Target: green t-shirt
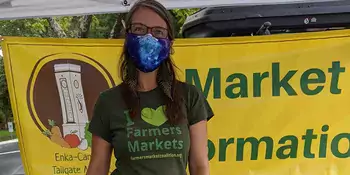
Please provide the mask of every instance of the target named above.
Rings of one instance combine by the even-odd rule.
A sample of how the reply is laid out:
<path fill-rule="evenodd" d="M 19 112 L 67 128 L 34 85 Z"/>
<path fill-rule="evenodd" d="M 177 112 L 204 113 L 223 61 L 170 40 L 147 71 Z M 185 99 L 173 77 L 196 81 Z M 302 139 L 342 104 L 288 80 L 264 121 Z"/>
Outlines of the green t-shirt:
<path fill-rule="evenodd" d="M 116 165 L 117 169 L 111 175 L 185 175 L 188 160 L 190 144 L 189 126 L 206 119 L 210 119 L 213 115 L 212 110 L 201 92 L 194 86 L 185 83 L 181 83 L 185 103 L 183 108 L 187 118 L 187 122 L 176 125 L 172 125 L 168 122 L 163 110 L 164 108 L 163 92 L 159 87 L 147 92 L 139 92 L 141 111 L 141 116 L 131 119 L 122 98 L 120 85 L 102 93 L 96 103 L 92 120 L 90 123 L 89 131 L 95 135 L 99 136 L 113 145 L 115 157 L 117 158 Z"/>

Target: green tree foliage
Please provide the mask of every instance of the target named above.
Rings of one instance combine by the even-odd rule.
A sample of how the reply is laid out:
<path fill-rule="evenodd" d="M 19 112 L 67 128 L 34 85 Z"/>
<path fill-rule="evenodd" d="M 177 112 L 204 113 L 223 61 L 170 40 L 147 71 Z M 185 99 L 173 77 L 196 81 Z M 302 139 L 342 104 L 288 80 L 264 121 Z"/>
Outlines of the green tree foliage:
<path fill-rule="evenodd" d="M 200 9 L 173 9 L 175 10 L 171 10 L 171 12 L 175 19 L 175 24 L 177 35 L 177 37 L 182 37 L 181 33 L 182 27 L 186 20 L 188 16 L 192 15 L 193 14 L 199 10 Z"/>
<path fill-rule="evenodd" d="M 97 15 L 75 16 L 60 17 L 46 18 L 24 19 L 0 21 L 0 35 L 5 36 L 39 37 L 80 38 L 120 38 L 123 34 L 121 32 L 123 28 L 122 24 L 122 20 L 125 16 L 125 14 L 101 14 Z M 199 9 L 175 9 L 170 11 L 175 19 L 175 26 L 178 37 L 182 36 L 180 34 L 181 28 L 185 21 L 188 16 L 196 12 Z"/>
<path fill-rule="evenodd" d="M 5 36 L 14 36 L 33 37 L 48 37 L 54 33 L 50 33 L 49 28 L 48 30 L 49 26 L 45 19 L 23 19 L 19 20 L 16 20 L 0 21 L 0 35 Z"/>
<path fill-rule="evenodd" d="M 12 110 L 11 110 L 9 94 L 6 81 L 5 74 L 3 58 L 0 55 L 0 120 L 4 120 L 1 122 L 7 122 L 12 116 Z"/>

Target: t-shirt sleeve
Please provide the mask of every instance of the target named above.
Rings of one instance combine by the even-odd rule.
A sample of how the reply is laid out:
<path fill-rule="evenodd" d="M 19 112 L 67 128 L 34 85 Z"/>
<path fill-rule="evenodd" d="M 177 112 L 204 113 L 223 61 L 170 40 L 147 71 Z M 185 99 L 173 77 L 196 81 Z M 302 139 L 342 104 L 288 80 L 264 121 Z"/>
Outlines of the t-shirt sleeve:
<path fill-rule="evenodd" d="M 94 107 L 93 114 L 91 121 L 89 125 L 89 130 L 92 134 L 100 137 L 106 141 L 110 143 L 111 143 L 112 137 L 111 139 L 110 126 L 110 121 L 106 103 L 106 100 L 103 93 L 101 93 L 96 102 Z"/>
<path fill-rule="evenodd" d="M 210 120 L 214 115 L 213 111 L 209 104 L 209 102 L 205 99 L 204 95 L 199 89 L 192 85 L 190 85 L 189 90 L 189 101 L 188 105 L 189 105 L 188 119 L 189 125 L 192 125 L 197 123 L 203 120 Z"/>

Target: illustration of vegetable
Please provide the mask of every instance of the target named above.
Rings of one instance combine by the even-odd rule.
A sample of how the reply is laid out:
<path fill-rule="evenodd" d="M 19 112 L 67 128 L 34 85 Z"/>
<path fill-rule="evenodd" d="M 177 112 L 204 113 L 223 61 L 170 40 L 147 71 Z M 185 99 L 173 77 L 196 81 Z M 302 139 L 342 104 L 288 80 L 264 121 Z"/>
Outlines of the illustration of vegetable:
<path fill-rule="evenodd" d="M 71 133 L 66 135 L 64 138 L 65 141 L 73 148 L 75 148 L 79 146 L 81 142 L 79 138 L 75 133 L 79 132 L 77 131 L 72 131 Z"/>
<path fill-rule="evenodd" d="M 46 130 L 41 133 L 50 138 L 52 134 L 51 133 L 49 130 Z"/>
<path fill-rule="evenodd" d="M 85 139 L 87 140 L 88 146 L 89 147 L 91 147 L 92 143 L 92 133 L 88 130 L 89 126 L 89 123 L 86 123 L 85 130 Z"/>
<path fill-rule="evenodd" d="M 48 119 L 50 120 L 48 120 L 50 127 L 51 125 L 51 132 L 53 135 L 57 135 L 58 137 L 62 138 L 62 135 L 59 127 L 57 125 L 56 127 L 56 122 L 53 120 Z"/>
<path fill-rule="evenodd" d="M 81 150 L 83 150 L 83 151 L 88 149 L 88 143 L 86 139 L 82 139 L 82 140 L 79 146 L 77 147 Z"/>
<path fill-rule="evenodd" d="M 46 130 L 42 133 L 46 136 L 49 137 L 51 141 L 65 148 L 71 148 L 71 146 L 62 138 L 57 135 L 52 133 L 48 130 Z"/>

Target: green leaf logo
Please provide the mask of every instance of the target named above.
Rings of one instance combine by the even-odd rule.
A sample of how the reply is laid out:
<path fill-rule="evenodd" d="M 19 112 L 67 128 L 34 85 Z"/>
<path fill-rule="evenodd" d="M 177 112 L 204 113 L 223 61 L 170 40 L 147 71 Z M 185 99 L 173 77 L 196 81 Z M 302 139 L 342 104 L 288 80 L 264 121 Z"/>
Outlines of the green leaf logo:
<path fill-rule="evenodd" d="M 166 122 L 168 120 L 164 113 L 164 107 L 166 106 L 160 106 L 155 110 L 151 108 L 143 108 L 141 112 L 141 118 L 146 122 L 154 126 L 160 126 Z"/>

